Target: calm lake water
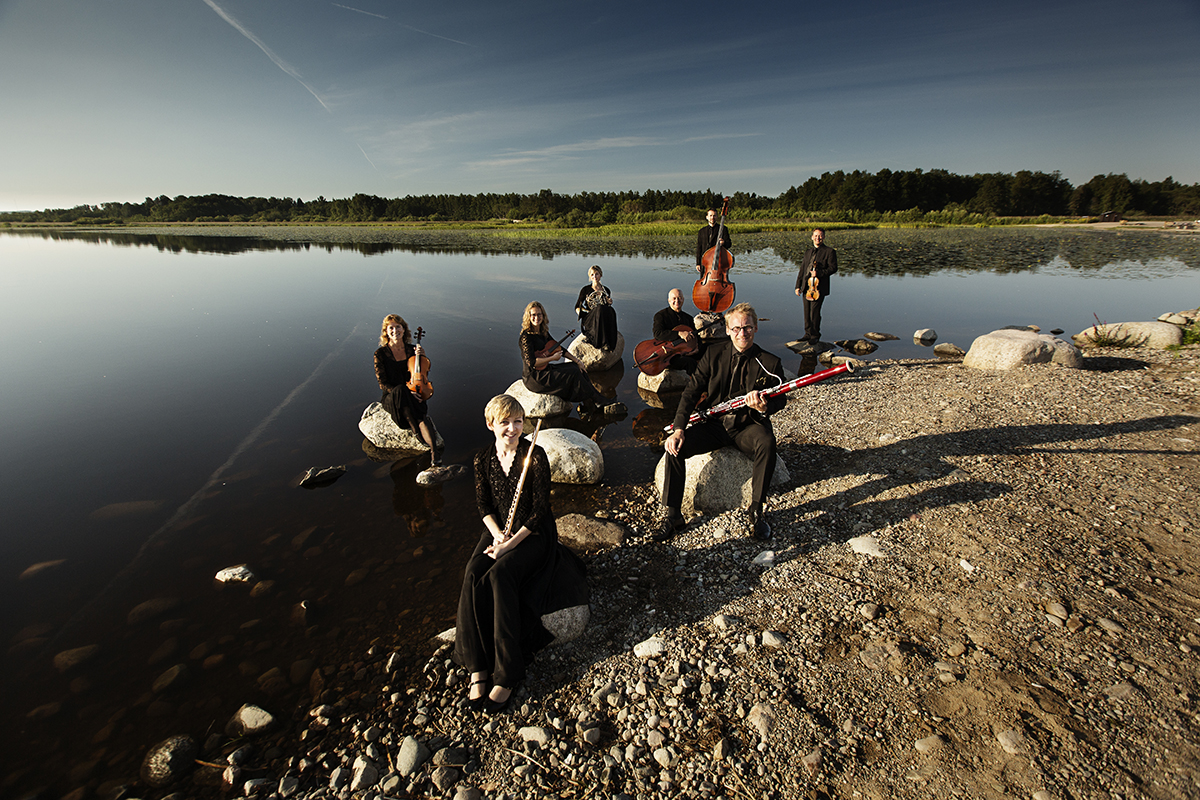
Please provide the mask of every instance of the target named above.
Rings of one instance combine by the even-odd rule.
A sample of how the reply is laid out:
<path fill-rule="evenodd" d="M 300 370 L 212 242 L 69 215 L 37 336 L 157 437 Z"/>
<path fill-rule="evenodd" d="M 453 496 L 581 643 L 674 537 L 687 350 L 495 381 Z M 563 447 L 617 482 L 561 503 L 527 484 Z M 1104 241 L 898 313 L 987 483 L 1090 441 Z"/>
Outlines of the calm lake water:
<path fill-rule="evenodd" d="M 0 231 L 0 439 L 4 476 L 0 484 L 0 632 L 7 647 L 2 678 L 26 688 L 2 702 L 14 748 L 43 754 L 105 744 L 114 771 L 146 744 L 182 730 L 201 736 L 208 719 L 223 719 L 254 694 L 257 674 L 305 656 L 324 666 L 359 657 L 369 641 L 424 657 L 426 636 L 451 625 L 462 564 L 479 531 L 470 478 L 423 490 L 413 483 L 419 465 L 372 462 L 365 454 L 356 421 L 379 394 L 371 364 L 383 315 L 396 312 L 424 330 L 435 392 L 430 411 L 447 442 L 445 461 L 464 463 L 491 438 L 480 417 L 484 403 L 521 376 L 517 342 L 522 307 L 533 298 L 546 305 L 554 334 L 579 326 L 571 309 L 591 263 L 602 265 L 626 341 L 625 370 L 615 390 L 631 417 L 603 431 L 607 478 L 601 487 L 558 489 L 555 511 L 597 512 L 622 486 L 647 482 L 659 451 L 632 436 L 632 419 L 647 407 L 637 390 L 631 355 L 672 287 L 692 286 L 691 239 L 532 242 L 482 234 L 426 234 L 380 229 L 227 229 L 54 233 Z M 832 231 L 826 241 L 838 250 L 841 266 L 825 308 L 825 340 L 856 338 L 871 330 L 897 334 L 873 358 L 933 357 L 910 336 L 926 326 L 966 350 L 976 336 L 1004 325 L 1028 324 L 1075 333 L 1096 321 L 1144 320 L 1200 303 L 1200 238 L 1135 231 L 1024 230 Z M 794 296 L 795 264 L 809 242 L 805 234 L 735 235 L 737 299 L 752 302 L 763 318 L 758 341 L 796 371 L 801 360 L 783 345 L 803 334 L 801 302 Z M 274 585 L 260 596 L 212 584 L 216 570 L 243 562 Z M 188 691 L 166 699 L 149 692 L 154 677 L 176 662 L 192 666 Z M 96 658 L 64 676 L 48 666 L 55 652 L 95 643 L 102 645 Z M 324 490 L 296 488 L 306 468 L 344 464 L 347 474 Z M 128 624 L 130 608 L 161 596 L 178 602 L 149 623 Z M 30 565 L 60 561 L 21 579 Z M 53 702 L 37 720 L 28 711 Z"/>

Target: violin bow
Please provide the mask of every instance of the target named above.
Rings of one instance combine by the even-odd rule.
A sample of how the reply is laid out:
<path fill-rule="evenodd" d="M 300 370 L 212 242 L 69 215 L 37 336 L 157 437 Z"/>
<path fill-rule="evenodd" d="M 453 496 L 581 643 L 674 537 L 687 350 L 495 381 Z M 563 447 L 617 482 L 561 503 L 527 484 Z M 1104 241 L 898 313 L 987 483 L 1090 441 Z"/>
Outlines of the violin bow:
<path fill-rule="evenodd" d="M 515 492 L 501 540 L 501 543 L 508 541 L 513 535 L 512 527 L 525 480 L 532 461 L 536 442 L 543 420 L 539 419 L 531 438 L 529 450 L 525 459 Z"/>

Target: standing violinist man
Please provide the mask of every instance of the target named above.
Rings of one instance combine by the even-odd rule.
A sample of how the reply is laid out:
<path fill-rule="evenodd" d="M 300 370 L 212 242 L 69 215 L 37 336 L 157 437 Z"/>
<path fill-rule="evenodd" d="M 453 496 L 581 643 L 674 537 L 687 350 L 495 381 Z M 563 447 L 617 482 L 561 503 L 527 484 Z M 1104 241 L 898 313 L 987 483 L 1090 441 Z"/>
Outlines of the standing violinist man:
<path fill-rule="evenodd" d="M 673 288 L 668 294 L 668 306 L 656 313 L 653 322 L 653 336 L 655 340 L 666 341 L 673 344 L 678 341 L 703 347 L 694 328 L 693 318 L 682 311 L 684 299 L 682 291 L 678 288 Z M 667 368 L 686 371 L 690 376 L 696 368 L 697 360 L 689 355 L 679 354 L 672 357 Z M 684 331 L 675 330 L 681 327 L 687 327 Z M 697 358 L 701 351 L 695 354 Z"/>
<path fill-rule="evenodd" d="M 769 415 L 782 409 L 788 401 L 785 394 L 765 398 L 760 391 L 783 383 L 781 360 L 753 344 L 758 320 L 754 307 L 742 302 L 729 310 L 725 316 L 728 339 L 708 346 L 681 397 L 674 420 L 674 432 L 665 440 L 666 466 L 661 499 L 664 510 L 660 526 L 653 536 L 656 541 L 666 541 L 686 524 L 681 512 L 687 458 L 730 445 L 734 446 L 753 461 L 752 496 L 746 519 L 748 531 L 753 538 L 764 541 L 771 538 L 771 529 L 764 516 L 763 504 L 776 464 L 776 441 Z M 743 407 L 701 423 L 684 432 L 691 413 L 698 407 L 706 408 L 745 395 Z"/>
<path fill-rule="evenodd" d="M 716 245 L 720 226 L 717 222 L 717 209 L 709 208 L 706 217 L 708 224 L 699 230 L 697 237 L 695 260 L 697 272 L 703 274 L 702 260 L 704 253 Z M 721 243 L 726 250 L 731 249 L 731 240 L 727 226 L 721 236 Z"/>
<path fill-rule="evenodd" d="M 825 231 L 817 227 L 812 234 L 813 246 L 807 250 L 803 258 L 796 285 L 795 294 L 803 298 L 805 333 L 801 340 L 816 344 L 820 340 L 821 308 L 826 296 L 829 292 L 830 280 L 829 276 L 837 272 L 837 259 L 836 250 L 824 244 Z M 808 298 L 809 282 L 814 279 L 817 283 L 818 298 L 813 301 Z"/>

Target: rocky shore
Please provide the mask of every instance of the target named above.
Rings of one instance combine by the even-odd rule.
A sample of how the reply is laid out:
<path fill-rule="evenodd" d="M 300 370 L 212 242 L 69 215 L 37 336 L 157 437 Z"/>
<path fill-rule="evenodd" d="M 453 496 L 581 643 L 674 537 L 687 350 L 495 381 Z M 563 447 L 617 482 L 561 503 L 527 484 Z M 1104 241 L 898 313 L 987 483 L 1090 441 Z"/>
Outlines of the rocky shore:
<path fill-rule="evenodd" d="M 465 709 L 466 677 L 435 642 L 421 671 L 405 671 L 384 641 L 345 664 L 312 671 L 311 679 L 248 710 L 205 740 L 176 741 L 143 764 L 142 776 L 77 787 L 68 797 L 117 797 L 466 798 L 596 797 L 795 798 L 799 797 L 1146 798 L 1200 797 L 1200 590 L 1196 566 L 1200 425 L 1200 347 L 1179 350 L 1091 349 L 1078 370 L 1046 363 L 1001 371 L 969 369 L 958 360 L 884 361 L 798 392 L 774 423 L 792 483 L 773 496 L 768 511 L 776 535 L 769 549 L 743 536 L 737 513 L 700 517 L 669 544 L 653 544 L 645 534 L 658 508 L 652 485 L 637 486 L 609 516 L 630 530 L 623 544 L 588 554 L 593 619 L 582 638 L 541 652 L 509 713 L 490 718 Z"/>

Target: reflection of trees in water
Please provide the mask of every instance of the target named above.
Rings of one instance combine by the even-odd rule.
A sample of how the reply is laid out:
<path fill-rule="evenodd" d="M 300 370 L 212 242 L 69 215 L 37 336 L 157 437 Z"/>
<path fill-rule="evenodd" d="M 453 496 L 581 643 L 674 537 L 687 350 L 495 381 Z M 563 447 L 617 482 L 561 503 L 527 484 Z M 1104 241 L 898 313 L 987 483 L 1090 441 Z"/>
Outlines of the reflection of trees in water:
<path fill-rule="evenodd" d="M 829 244 L 838 250 L 840 273 L 874 275 L 926 275 L 944 271 L 1011 273 L 1042 268 L 1058 258 L 1073 270 L 1095 270 L 1115 263 L 1136 264 L 1155 259 L 1177 259 L 1190 268 L 1200 267 L 1200 237 L 1166 235 L 1147 232 L 1102 231 L 1079 229 L 999 228 L 978 229 L 948 228 L 944 229 L 851 229 L 830 231 Z M 348 251 L 368 256 L 399 252 L 463 255 L 528 255 L 550 260 L 560 256 L 688 259 L 695 244 L 692 236 L 609 238 L 520 239 L 481 231 L 428 231 L 396 228 L 318 227 L 212 227 L 199 234 L 195 228 L 163 228 L 152 231 L 42 230 L 4 230 L 4 234 L 132 247 L 151 247 L 166 252 L 234 254 L 253 251 L 299 251 L 319 247 L 329 252 Z M 748 271 L 769 273 L 794 269 L 811 243 L 810 230 L 736 234 L 733 249 L 738 254 L 772 250 L 784 264 L 758 264 Z"/>

